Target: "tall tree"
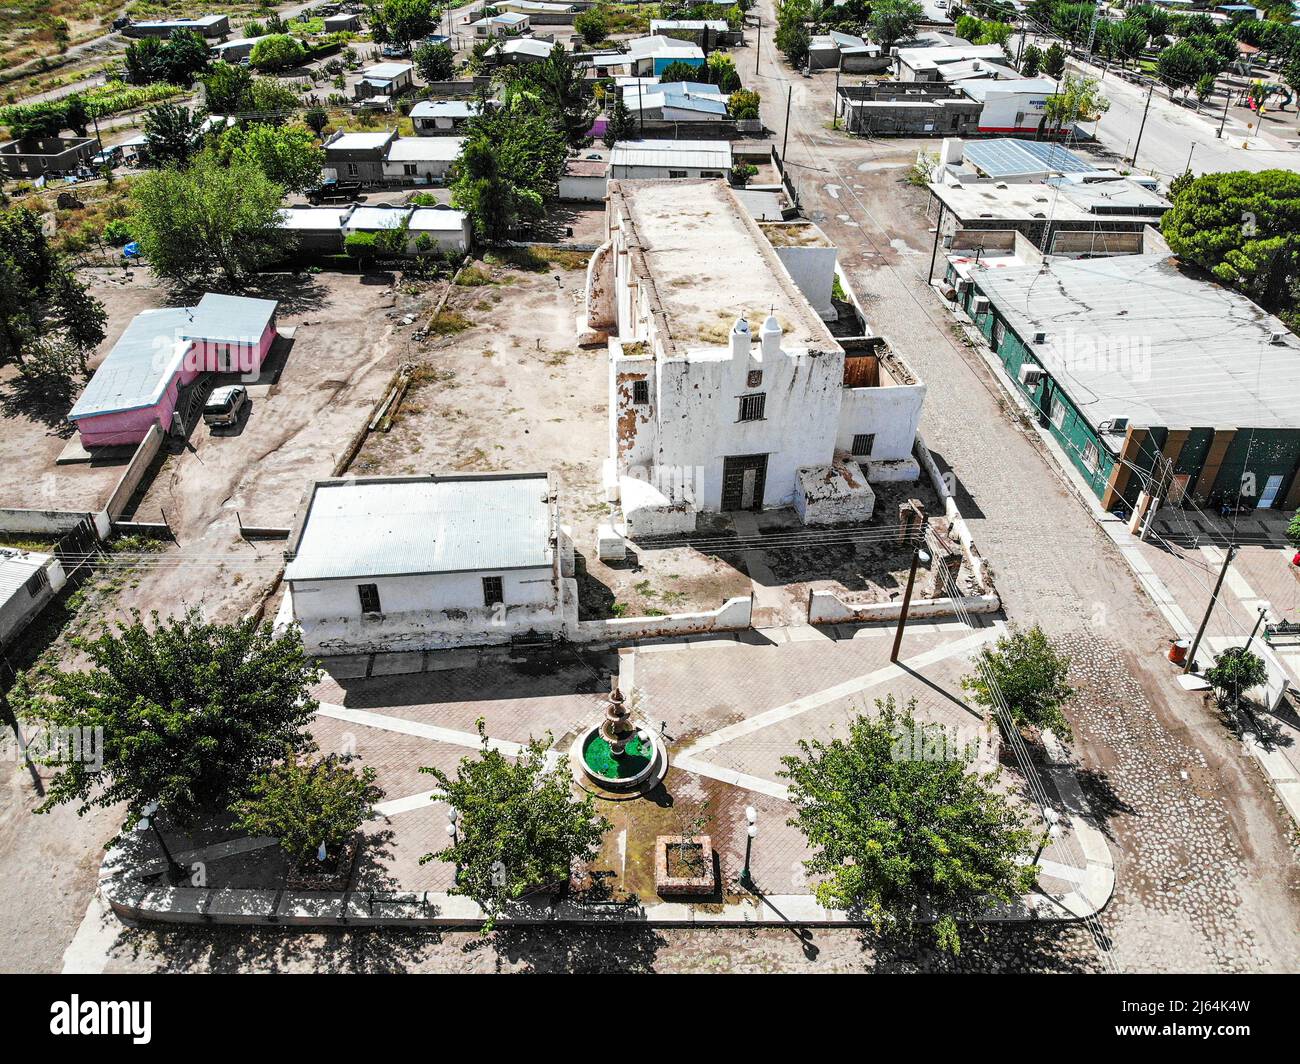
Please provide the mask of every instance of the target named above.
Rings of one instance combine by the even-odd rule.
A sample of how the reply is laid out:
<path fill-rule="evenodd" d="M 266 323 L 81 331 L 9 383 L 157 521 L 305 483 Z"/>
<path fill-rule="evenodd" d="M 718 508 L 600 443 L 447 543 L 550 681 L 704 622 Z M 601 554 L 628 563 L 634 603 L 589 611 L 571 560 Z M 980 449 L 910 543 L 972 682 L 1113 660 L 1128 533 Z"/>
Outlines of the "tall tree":
<path fill-rule="evenodd" d="M 420 771 L 433 776 L 438 783 L 438 796 L 458 812 L 458 835 L 452 845 L 420 859 L 453 862 L 457 871 L 451 893 L 472 898 L 486 913 L 485 933 L 511 904 L 526 894 L 539 889 L 565 889 L 574 863 L 594 859 L 610 823 L 596 811 L 594 796 L 586 794 L 576 799 L 567 766 L 548 767 L 546 756 L 552 741 L 532 739 L 512 763 L 490 744 L 481 718 L 477 723 L 482 746 L 478 757 L 462 759 L 454 779 L 438 768 L 422 767 Z"/>
<path fill-rule="evenodd" d="M 413 41 L 429 35 L 437 26 L 437 15 L 430 0 L 383 0 L 382 4 L 372 4 L 370 8 L 370 19 L 372 30 L 378 30 L 379 34 L 375 39 L 381 43 L 394 43 L 407 46 Z"/>
<path fill-rule="evenodd" d="M 1067 681 L 1070 659 L 1053 645 L 1039 626 L 1035 625 L 1026 630 L 1016 630 L 998 639 L 994 647 L 982 649 L 976 656 L 977 670 L 961 680 L 962 687 L 970 693 L 974 702 L 992 710 L 999 708 L 999 696 L 1016 725 L 1052 729 L 1058 736 L 1068 741 L 1072 736 L 1071 727 L 1061 707 L 1075 694 Z"/>
<path fill-rule="evenodd" d="M 220 140 L 223 156 L 251 161 L 273 182 L 290 192 L 302 192 L 319 184 L 325 159 L 324 151 L 308 129 L 298 126 L 277 127 L 258 123 L 230 128 Z"/>
<path fill-rule="evenodd" d="M 1284 170 L 1204 174 L 1185 185 L 1174 198 L 1174 207 L 1161 219 L 1161 231 L 1176 256 L 1212 272 L 1215 276 L 1272 309 L 1289 298 L 1289 288 L 1300 272 L 1300 174 Z"/>
<path fill-rule="evenodd" d="M 186 170 L 166 169 L 145 174 L 133 184 L 131 228 L 147 259 L 159 275 L 185 283 L 220 276 L 229 286 L 241 286 L 253 272 L 284 250 L 276 222 L 285 189 L 267 177 L 258 164 L 245 157 L 233 157 L 226 164 L 211 149 L 203 151 Z"/>
<path fill-rule="evenodd" d="M 1186 41 L 1180 41 L 1161 51 L 1157 58 L 1156 69 L 1158 78 L 1169 90 L 1171 95 L 1181 88 L 1186 94 L 1206 70 L 1205 57 L 1199 50 Z"/>
<path fill-rule="evenodd" d="M 543 62 L 522 64 L 510 67 L 506 76 L 506 106 L 513 111 L 532 110 L 552 114 L 559 122 L 569 145 L 574 148 L 589 143 L 588 135 L 593 123 L 597 107 L 584 73 L 564 46 L 557 43 Z"/>
<path fill-rule="evenodd" d="M 307 58 L 307 51 L 301 41 L 289 34 L 275 34 L 262 37 L 254 46 L 249 58 L 250 65 L 260 71 L 271 73 L 287 69 L 301 64 Z"/>
<path fill-rule="evenodd" d="M 892 695 L 878 703 L 875 717 L 859 716 L 849 723 L 847 736 L 828 743 L 799 741 L 799 755 L 783 756 L 780 775 L 789 781 L 789 797 L 797 812 L 789 823 L 802 831 L 814 854 L 803 866 L 818 881 L 814 891 L 820 904 L 869 920 L 878 931 L 916 933 L 919 918 L 930 915 L 935 943 L 949 953 L 961 952 L 960 923 L 1029 892 L 1036 882 L 1037 866 L 1021 863 L 1029 856 L 1032 838 L 1019 812 L 997 789 L 997 774 L 973 775 L 964 751 L 953 750 L 950 737 L 916 721 L 914 699 L 900 711 Z M 928 758 L 920 754 L 933 743 L 947 756 Z M 899 754 L 902 740 L 912 745 L 911 757 Z"/>
<path fill-rule="evenodd" d="M 23 367 L 33 368 L 52 364 L 69 365 L 84 374 L 87 355 L 104 339 L 107 316 L 102 304 L 76 279 L 71 267 L 51 246 L 38 215 L 23 207 L 13 207 L 0 211 L 0 362 L 16 361 Z"/>
<path fill-rule="evenodd" d="M 170 104 L 162 104 L 148 110 L 143 117 L 143 128 L 145 139 L 145 150 L 150 162 L 158 166 L 185 166 L 201 148 L 203 139 L 203 118 L 198 112 L 192 113 L 188 108 Z"/>
<path fill-rule="evenodd" d="M 1079 122 L 1094 121 L 1109 109 L 1110 103 L 1100 92 L 1097 78 L 1066 75 L 1061 82 L 1057 92 L 1047 98 L 1044 110 L 1045 123 L 1056 133 Z"/>
<path fill-rule="evenodd" d="M 636 120 L 625 103 L 620 89 L 616 87 L 610 90 L 614 102 L 607 108 L 607 123 L 603 139 L 606 146 L 611 148 L 619 141 L 635 139 L 636 133 Z"/>
<path fill-rule="evenodd" d="M 455 74 L 456 64 L 455 53 L 449 45 L 438 43 L 425 43 L 414 50 L 412 59 L 422 79 L 427 82 L 438 82 L 451 80 Z"/>
<path fill-rule="evenodd" d="M 1059 43 L 1053 42 L 1044 53 L 1043 62 L 1043 70 L 1050 77 L 1056 79 L 1060 78 L 1065 69 L 1066 55 Z"/>
<path fill-rule="evenodd" d="M 122 831 L 129 830 L 146 804 L 157 801 L 170 819 L 183 826 L 195 824 L 203 814 L 225 809 L 244 794 L 251 780 L 282 757 L 309 748 L 307 728 L 317 705 L 308 692 L 321 671 L 306 658 L 296 630 L 277 637 L 269 626 L 249 619 L 233 625 L 209 624 L 196 611 L 147 624 L 137 612 L 130 621 L 80 644 L 90 668 L 58 672 L 41 691 L 24 685 L 21 703 L 24 714 L 51 727 L 85 729 L 102 736 L 102 758 L 65 761 L 51 781 L 39 813 L 73 802 L 79 813 L 126 804 Z"/>

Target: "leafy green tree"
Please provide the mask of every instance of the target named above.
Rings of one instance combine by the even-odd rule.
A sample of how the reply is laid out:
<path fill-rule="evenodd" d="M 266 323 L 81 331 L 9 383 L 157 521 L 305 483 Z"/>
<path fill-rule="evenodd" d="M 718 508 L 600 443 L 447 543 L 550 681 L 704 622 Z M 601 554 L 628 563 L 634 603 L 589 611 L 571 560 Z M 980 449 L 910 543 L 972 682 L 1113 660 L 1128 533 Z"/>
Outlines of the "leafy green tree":
<path fill-rule="evenodd" d="M 370 9 L 370 22 L 374 39 L 380 43 L 394 43 L 407 46 L 413 41 L 431 34 L 436 27 L 438 14 L 433 7 L 431 0 L 383 0 L 382 5 L 372 5 Z"/>
<path fill-rule="evenodd" d="M 433 776 L 438 785 L 438 796 L 458 812 L 456 841 L 441 851 L 425 855 L 420 861 L 441 860 L 455 863 L 456 873 L 452 894 L 473 898 L 487 914 L 483 932 L 488 932 L 511 904 L 532 891 L 566 887 L 574 864 L 594 859 L 610 823 L 596 811 L 594 795 L 574 796 L 572 782 L 566 767 L 548 768 L 546 755 L 552 744 L 551 738 L 531 740 L 513 763 L 491 746 L 481 718 L 477 723 L 482 745 L 478 758 L 462 758 L 454 779 L 438 768 L 422 767 L 420 771 Z"/>
<path fill-rule="evenodd" d="M 774 38 L 777 48 L 784 54 L 791 65 L 797 68 L 801 67 L 807 62 L 811 38 L 807 26 L 812 14 L 808 0 L 783 0 L 777 9 L 777 26 Z"/>
<path fill-rule="evenodd" d="M 713 52 L 707 57 L 705 68 L 708 83 L 718 86 L 723 93 L 730 93 L 741 87 L 741 79 L 736 69 L 735 62 L 731 56 L 723 52 Z"/>
<path fill-rule="evenodd" d="M 1066 127 L 1079 122 L 1092 121 L 1098 118 L 1109 109 L 1109 101 L 1100 93 L 1098 79 L 1091 77 L 1077 77 L 1067 74 L 1061 82 L 1057 92 L 1047 98 L 1044 109 L 1044 117 L 1046 125 L 1058 134 Z"/>
<path fill-rule="evenodd" d="M 1034 887 L 1038 867 L 1020 863 L 1030 854 L 1033 838 L 1016 808 L 997 790 L 997 774 L 974 775 L 962 754 L 934 759 L 901 755 L 902 743 L 925 747 L 931 737 L 947 752 L 952 738 L 915 721 L 915 700 L 899 710 L 893 695 L 876 703 L 876 717 L 858 715 L 849 725 L 847 737 L 827 743 L 799 741 L 799 755 L 783 756 L 780 775 L 789 781 L 789 797 L 797 812 L 789 823 L 801 830 L 815 854 L 803 866 L 817 880 L 816 897 L 826 907 L 844 910 L 871 923 L 877 931 L 916 933 L 919 919 L 929 913 L 934 919 L 932 935 L 941 950 L 960 953 L 959 923 L 979 916 L 998 904 L 1011 902 Z M 928 740 L 918 745 L 913 740 L 924 733 Z"/>
<path fill-rule="evenodd" d="M 981 32 L 981 20 L 973 15 L 963 13 L 957 17 L 954 27 L 956 35 L 964 40 L 974 43 Z"/>
<path fill-rule="evenodd" d="M 0 362 L 17 362 L 21 368 L 38 376 L 47 376 L 48 366 L 57 365 L 85 375 L 87 355 L 104 339 L 107 316 L 102 304 L 78 281 L 70 265 L 51 247 L 39 215 L 23 207 L 13 207 L 0 211 Z M 71 372 L 57 374 L 70 386 Z"/>
<path fill-rule="evenodd" d="M 84 100 L 79 94 L 54 101 L 46 101 L 30 104 L 16 104 L 0 109 L 0 122 L 9 128 L 11 135 L 16 139 L 53 137 L 66 129 L 73 129 L 84 135 L 87 118 Z"/>
<path fill-rule="evenodd" d="M 327 855 L 337 855 L 370 815 L 374 804 L 382 799 L 384 792 L 374 784 L 377 772 L 368 766 L 359 773 L 335 755 L 313 760 L 291 754 L 283 762 L 270 766 L 250 781 L 250 794 L 233 805 L 238 827 L 252 835 L 275 837 L 285 855 L 299 867 L 311 867 L 318 859 L 318 848 L 323 845 Z"/>
<path fill-rule="evenodd" d="M 452 204 L 469 214 L 478 240 L 494 243 L 506 240 L 520 223 L 541 217 L 546 203 L 558 196 L 558 185 L 568 152 L 564 136 L 549 113 L 532 113 L 495 110 L 470 119 L 452 187 Z"/>
<path fill-rule="evenodd" d="M 1287 539 L 1290 544 L 1300 550 L 1300 508 L 1293 515 L 1289 523 L 1285 534 Z"/>
<path fill-rule="evenodd" d="M 39 691 L 24 683 L 21 702 L 24 715 L 51 727 L 102 730 L 102 761 L 74 760 L 62 763 L 37 811 L 46 812 L 65 803 L 77 803 L 77 813 L 126 804 L 122 831 L 128 830 L 148 802 L 157 801 L 170 819 L 182 826 L 194 825 L 203 814 L 226 809 L 245 793 L 252 780 L 280 758 L 309 748 L 308 726 L 317 704 L 308 691 L 322 673 L 306 656 L 296 630 L 276 637 L 270 625 L 247 619 L 231 626 L 206 622 L 196 609 L 182 616 L 145 622 L 137 612 L 129 622 L 77 644 L 91 667 L 58 672 Z"/>
<path fill-rule="evenodd" d="M 1130 16 L 1114 25 L 1112 32 L 1116 54 L 1122 62 L 1133 62 L 1139 59 L 1148 39 L 1149 22 L 1140 16 Z"/>
<path fill-rule="evenodd" d="M 1022 57 L 1020 73 L 1027 78 L 1035 77 L 1039 73 L 1043 60 L 1043 53 L 1036 45 L 1028 45 Z"/>
<path fill-rule="evenodd" d="M 1214 666 L 1206 671 L 1205 678 L 1213 686 L 1222 702 L 1232 706 L 1239 704 L 1242 694 L 1248 689 L 1265 684 L 1268 678 L 1267 668 L 1261 658 L 1243 647 L 1230 647 L 1217 656 Z"/>
<path fill-rule="evenodd" d="M 1199 103 L 1203 104 L 1213 95 L 1216 85 L 1216 75 L 1212 72 L 1206 72 L 1197 81 L 1194 88 L 1195 93 Z"/>
<path fill-rule="evenodd" d="M 569 146 L 578 147 L 589 143 L 588 135 L 595 117 L 597 106 L 583 70 L 563 45 L 555 44 L 546 59 L 540 62 L 517 65 L 509 68 L 505 89 L 505 109 L 516 113 L 525 112 L 550 115 L 558 121 Z"/>
<path fill-rule="evenodd" d="M 1061 707 L 1075 694 L 1067 681 L 1071 660 L 1055 648 L 1037 624 L 1027 630 L 1014 630 L 997 640 L 993 649 L 984 648 L 976 656 L 977 670 L 961 680 L 962 686 L 977 704 L 996 711 L 1000 707 L 993 689 L 1000 691 L 1003 703 L 1017 725 L 1049 729 L 1068 742 L 1072 737 L 1072 729 Z"/>
<path fill-rule="evenodd" d="M 167 40 L 145 38 L 127 45 L 124 56 L 125 80 L 132 84 L 141 85 L 162 82 L 188 86 L 209 67 L 210 59 L 208 44 L 199 32 L 188 29 L 175 29 Z"/>
<path fill-rule="evenodd" d="M 608 109 L 606 129 L 602 139 L 608 148 L 620 141 L 635 139 L 637 128 L 635 119 L 623 99 L 621 91 L 617 89 L 612 90 L 613 102 Z"/>
<path fill-rule="evenodd" d="M 259 71 L 275 72 L 300 65 L 306 59 L 307 51 L 301 41 L 289 34 L 278 34 L 264 37 L 255 44 L 249 58 L 251 66 Z"/>
<path fill-rule="evenodd" d="M 1205 59 L 1202 53 L 1186 41 L 1181 41 L 1162 50 L 1156 59 L 1156 70 L 1159 80 L 1169 89 L 1171 96 L 1175 91 L 1180 89 L 1186 92 L 1195 84 L 1205 71 Z"/>
<path fill-rule="evenodd" d="M 228 285 L 238 286 L 259 268 L 283 252 L 283 240 L 275 225 L 285 189 L 268 178 L 259 165 L 246 157 L 235 157 L 224 163 L 212 150 L 205 150 L 186 170 L 166 169 L 143 175 L 131 187 L 132 212 L 130 223 L 143 252 L 157 274 L 179 282 L 197 282 L 220 275 Z"/>
<path fill-rule="evenodd" d="M 319 184 L 325 160 L 324 151 L 306 127 L 278 127 L 256 123 L 251 125 L 231 127 L 221 138 L 222 149 L 229 157 L 253 162 L 273 182 L 290 192 L 302 192 Z"/>
<path fill-rule="evenodd" d="M 575 15 L 574 28 L 586 45 L 595 45 L 605 40 L 609 34 L 608 21 L 604 12 L 599 6 Z"/>
<path fill-rule="evenodd" d="M 994 20 L 982 22 L 980 32 L 976 43 L 980 45 L 1005 45 L 1014 32 L 1014 28 L 1011 24 Z"/>
<path fill-rule="evenodd" d="M 867 21 L 867 29 L 871 31 L 871 38 L 888 52 L 898 40 L 909 38 L 917 29 L 917 23 L 926 16 L 926 10 L 915 0 L 877 0 L 871 7 L 871 16 Z"/>
<path fill-rule="evenodd" d="M 256 120 L 264 124 L 278 125 L 284 123 L 299 109 L 301 102 L 294 90 L 271 79 L 258 78 L 253 80 L 249 90 L 249 106 L 245 109 L 253 114 Z"/>
<path fill-rule="evenodd" d="M 1053 42 L 1044 53 L 1043 62 L 1043 70 L 1050 78 L 1059 79 L 1064 71 L 1066 60 L 1065 52 L 1057 42 Z"/>
<path fill-rule="evenodd" d="M 306 111 L 303 116 L 303 121 L 317 137 L 321 136 L 324 129 L 329 122 L 329 116 L 323 107 L 315 106 Z"/>
<path fill-rule="evenodd" d="M 207 76 L 203 79 L 206 95 L 206 106 L 213 114 L 233 114 L 251 111 L 253 75 L 242 66 L 219 61 L 213 63 Z"/>
<path fill-rule="evenodd" d="M 158 166 L 185 166 L 201 148 L 203 139 L 203 119 L 200 114 L 191 112 L 189 108 L 170 104 L 161 104 L 145 112 L 142 125 L 145 138 L 145 150 L 150 162 Z"/>
<path fill-rule="evenodd" d="M 414 49 L 412 60 L 422 79 L 427 82 L 439 82 L 451 80 L 455 74 L 456 64 L 455 53 L 449 45 L 438 43 L 425 43 Z"/>
<path fill-rule="evenodd" d="M 728 100 L 728 112 L 735 120 L 757 120 L 760 116 L 760 94 L 751 90 L 741 89 L 732 93 Z"/>
<path fill-rule="evenodd" d="M 707 81 L 707 67 L 697 67 L 682 61 L 677 60 L 665 65 L 659 75 L 659 84 L 666 84 L 687 81 L 692 82 Z"/>
<path fill-rule="evenodd" d="M 1297 255 L 1300 250 L 1300 174 L 1284 170 L 1204 174 L 1185 186 L 1174 199 L 1174 207 L 1161 219 L 1161 231 L 1176 256 L 1212 272 L 1216 277 L 1269 308 L 1281 305 L 1297 272 Z"/>

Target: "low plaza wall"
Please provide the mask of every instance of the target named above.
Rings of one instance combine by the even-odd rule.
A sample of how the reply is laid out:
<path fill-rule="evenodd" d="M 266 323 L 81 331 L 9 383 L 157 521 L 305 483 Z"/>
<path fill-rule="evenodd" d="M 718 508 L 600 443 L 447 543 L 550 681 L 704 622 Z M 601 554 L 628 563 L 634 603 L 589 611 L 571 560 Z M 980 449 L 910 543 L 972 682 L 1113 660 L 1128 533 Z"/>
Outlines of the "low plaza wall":
<path fill-rule="evenodd" d="M 752 619 L 752 596 L 731 598 L 717 610 L 652 617 L 620 618 L 578 622 L 572 638 L 578 642 L 613 642 L 626 640 L 743 630 L 750 628 Z"/>

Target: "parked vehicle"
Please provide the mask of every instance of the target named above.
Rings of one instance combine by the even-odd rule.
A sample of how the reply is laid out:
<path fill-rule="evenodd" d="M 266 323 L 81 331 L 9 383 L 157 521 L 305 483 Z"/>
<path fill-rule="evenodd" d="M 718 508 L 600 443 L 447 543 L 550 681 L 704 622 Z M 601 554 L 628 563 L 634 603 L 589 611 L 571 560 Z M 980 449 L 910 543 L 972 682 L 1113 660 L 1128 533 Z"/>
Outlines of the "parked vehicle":
<path fill-rule="evenodd" d="M 249 400 L 246 388 L 242 385 L 230 385 L 214 389 L 203 407 L 203 422 L 210 427 L 228 427 L 238 423 Z"/>

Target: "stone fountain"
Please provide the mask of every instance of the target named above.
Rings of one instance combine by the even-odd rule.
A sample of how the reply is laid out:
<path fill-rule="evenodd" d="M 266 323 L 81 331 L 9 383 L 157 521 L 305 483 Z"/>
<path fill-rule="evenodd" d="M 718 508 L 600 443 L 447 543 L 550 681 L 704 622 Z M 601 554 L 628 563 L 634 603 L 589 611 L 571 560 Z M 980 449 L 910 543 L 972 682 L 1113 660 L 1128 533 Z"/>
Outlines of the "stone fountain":
<path fill-rule="evenodd" d="M 657 735 L 634 720 L 637 698 L 635 691 L 626 700 L 619 687 L 618 678 L 611 675 L 611 688 L 601 721 L 579 735 L 573 749 L 573 759 L 588 779 L 605 789 L 619 791 L 637 790 L 648 782 L 657 782 L 666 768 L 667 756 Z"/>

